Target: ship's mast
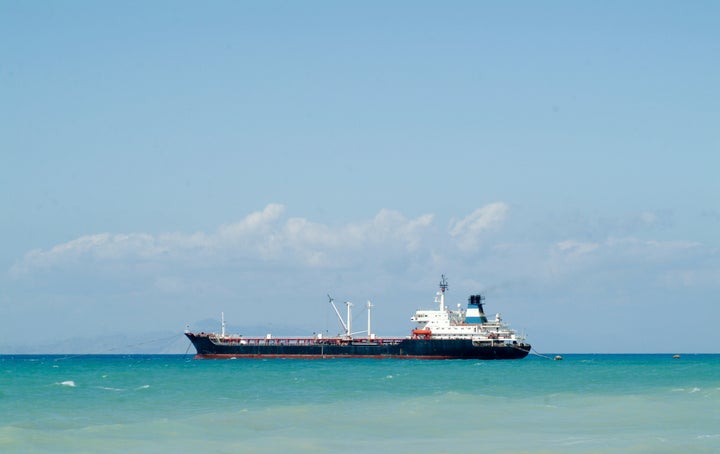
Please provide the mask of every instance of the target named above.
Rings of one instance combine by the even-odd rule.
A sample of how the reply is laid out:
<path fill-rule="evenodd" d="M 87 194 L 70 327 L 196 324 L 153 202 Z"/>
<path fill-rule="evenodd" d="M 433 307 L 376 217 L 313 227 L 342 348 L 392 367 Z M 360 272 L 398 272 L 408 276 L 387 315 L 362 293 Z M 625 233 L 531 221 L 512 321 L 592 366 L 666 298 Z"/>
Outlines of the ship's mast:
<path fill-rule="evenodd" d="M 347 331 L 346 335 L 349 339 L 350 338 L 352 337 L 351 324 L 351 309 L 353 305 L 354 304 L 349 301 L 344 302 L 347 306 Z"/>
<path fill-rule="evenodd" d="M 367 311 L 368 315 L 367 324 L 367 336 L 369 340 L 372 337 L 371 332 L 371 308 L 373 307 L 372 303 L 368 299 L 367 304 Z"/>
<path fill-rule="evenodd" d="M 224 339 L 226 332 L 226 323 L 224 317 L 224 312 L 221 312 L 221 337 L 223 337 Z"/>
<path fill-rule="evenodd" d="M 440 307 L 440 311 L 445 311 L 445 309 L 444 294 L 448 287 L 448 283 L 446 278 L 444 274 L 442 275 L 441 276 L 441 280 L 439 284 L 441 292 L 440 293 L 440 302 L 439 300 Z"/>
<path fill-rule="evenodd" d="M 365 331 L 352 332 L 352 307 L 354 306 L 352 302 L 348 301 L 344 303 L 347 307 L 347 313 L 346 320 L 343 319 L 338 309 L 334 303 L 334 299 L 328 294 L 329 301 L 335 312 L 344 330 L 345 330 L 344 337 L 350 340 L 354 334 L 362 333 Z M 371 309 L 373 306 L 369 300 L 366 307 L 368 311 L 367 330 L 368 339 L 371 337 Z"/>

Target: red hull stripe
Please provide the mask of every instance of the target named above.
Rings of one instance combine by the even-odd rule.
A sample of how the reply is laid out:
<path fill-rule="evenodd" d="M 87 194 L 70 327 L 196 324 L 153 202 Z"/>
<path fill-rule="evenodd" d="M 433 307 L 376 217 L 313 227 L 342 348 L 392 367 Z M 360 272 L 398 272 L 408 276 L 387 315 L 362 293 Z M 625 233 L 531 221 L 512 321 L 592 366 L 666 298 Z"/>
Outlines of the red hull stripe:
<path fill-rule="evenodd" d="M 194 357 L 196 359 L 226 359 L 239 358 L 266 359 L 331 359 L 354 358 L 385 359 L 468 359 L 467 357 L 455 356 L 441 356 L 409 355 L 319 355 L 307 355 L 295 354 L 291 355 L 275 354 L 199 354 Z"/>

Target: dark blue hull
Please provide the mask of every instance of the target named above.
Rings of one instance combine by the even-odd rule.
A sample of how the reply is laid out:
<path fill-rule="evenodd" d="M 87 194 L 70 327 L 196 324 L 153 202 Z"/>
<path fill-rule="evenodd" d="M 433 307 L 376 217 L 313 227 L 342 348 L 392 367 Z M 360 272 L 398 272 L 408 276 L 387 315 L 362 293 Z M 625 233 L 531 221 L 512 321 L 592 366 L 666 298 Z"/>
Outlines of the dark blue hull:
<path fill-rule="evenodd" d="M 505 359 L 521 359 L 528 355 L 531 345 L 523 343 L 503 343 L 499 342 L 479 344 L 470 340 L 460 339 L 365 339 L 352 341 L 337 339 L 239 339 L 218 341 L 205 334 L 185 333 L 197 350 L 196 358 L 404 358 L 427 359 L 477 359 L 482 360 Z"/>

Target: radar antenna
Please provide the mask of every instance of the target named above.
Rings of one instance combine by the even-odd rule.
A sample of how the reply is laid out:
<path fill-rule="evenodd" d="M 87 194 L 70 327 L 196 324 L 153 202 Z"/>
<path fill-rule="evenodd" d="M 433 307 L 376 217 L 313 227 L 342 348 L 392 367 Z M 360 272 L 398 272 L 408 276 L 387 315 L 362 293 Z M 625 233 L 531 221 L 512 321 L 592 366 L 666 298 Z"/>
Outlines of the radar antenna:
<path fill-rule="evenodd" d="M 439 285 L 441 290 L 443 293 L 447 290 L 448 286 L 448 283 L 446 278 L 444 274 L 441 275 L 441 280 Z"/>

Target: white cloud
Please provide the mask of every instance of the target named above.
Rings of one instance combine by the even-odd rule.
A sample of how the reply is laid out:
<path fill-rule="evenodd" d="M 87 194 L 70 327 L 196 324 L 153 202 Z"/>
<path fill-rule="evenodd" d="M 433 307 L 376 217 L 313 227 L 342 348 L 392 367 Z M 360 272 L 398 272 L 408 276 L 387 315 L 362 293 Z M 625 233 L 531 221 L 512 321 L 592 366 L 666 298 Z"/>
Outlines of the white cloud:
<path fill-rule="evenodd" d="M 624 257 L 626 259 L 638 259 L 649 262 L 664 262 L 676 260 L 697 253 L 702 248 L 702 244 L 698 242 L 686 241 L 670 241 L 644 240 L 632 237 L 620 238 L 611 237 L 606 240 L 604 244 L 605 247 L 615 252 L 616 255 Z"/>
<path fill-rule="evenodd" d="M 450 224 L 449 234 L 455 239 L 460 247 L 467 250 L 474 250 L 479 246 L 481 234 L 488 231 L 498 229 L 506 219 L 509 208 L 505 203 L 497 202 L 479 208 L 466 217 L 460 220 L 452 220 Z"/>
<path fill-rule="evenodd" d="M 243 241 L 251 237 L 258 235 L 265 235 L 272 231 L 275 225 L 281 217 L 285 209 L 283 205 L 275 204 L 269 204 L 261 211 L 252 213 L 240 221 L 235 223 L 221 226 L 216 235 L 217 239 L 223 243 L 237 241 Z"/>
<path fill-rule="evenodd" d="M 556 243 L 554 247 L 554 252 L 568 259 L 576 259 L 582 257 L 608 258 L 613 257 L 624 260 L 657 261 L 677 259 L 681 255 L 689 253 L 701 247 L 701 243 L 682 241 L 669 241 L 643 240 L 632 237 L 610 237 L 602 242 L 583 242 L 571 239 L 566 240 Z"/>
<path fill-rule="evenodd" d="M 135 276 L 152 279 L 155 288 L 165 292 L 180 292 L 199 271 L 235 273 L 237 269 L 270 269 L 325 270 L 352 269 L 358 272 L 384 270 L 401 272 L 418 267 L 449 272 L 456 270 L 490 279 L 524 279 L 528 281 L 562 283 L 569 279 L 624 279 L 626 271 L 631 269 L 662 282 L 708 283 L 705 262 L 711 265 L 717 261 L 700 243 L 685 241 L 662 241 L 629 237 L 610 237 L 597 241 L 584 241 L 571 238 L 545 243 L 541 241 L 517 243 L 506 237 L 488 236 L 501 228 L 510 210 L 505 203 L 496 202 L 477 209 L 464 218 L 451 221 L 446 232 L 434 226 L 435 214 L 425 214 L 411 219 L 396 210 L 382 209 L 372 218 L 339 225 L 323 224 L 300 217 L 286 218 L 284 205 L 272 204 L 236 222 L 222 225 L 213 232 L 147 234 L 143 233 L 86 235 L 48 249 L 29 251 L 10 268 L 10 276 L 17 279 L 45 272 L 63 271 L 84 280 L 88 273 L 103 272 L 113 280 L 116 276 Z M 682 276 L 678 272 L 668 273 L 675 268 L 682 269 Z"/>
<path fill-rule="evenodd" d="M 252 213 L 237 222 L 220 226 L 215 233 L 201 234 L 164 233 L 156 236 L 144 233 L 126 234 L 113 234 L 105 233 L 85 236 L 55 246 L 49 250 L 34 250 L 29 252 L 10 269 L 10 276 L 17 278 L 38 270 L 113 263 L 136 260 L 153 261 L 176 265 L 206 263 L 221 263 L 229 258 L 249 262 L 268 262 L 281 261 L 285 264 L 305 266 L 332 266 L 361 260 L 363 252 L 379 250 L 391 254 L 417 250 L 423 242 L 423 237 L 431 226 L 435 216 L 428 214 L 409 220 L 397 211 L 383 209 L 372 219 L 354 224 L 330 226 L 313 222 L 303 218 L 283 219 L 285 207 L 278 204 L 270 204 L 260 211 Z"/>
<path fill-rule="evenodd" d="M 564 254 L 569 257 L 577 257 L 583 255 L 588 254 L 598 249 L 600 245 L 597 243 L 581 242 L 573 240 L 567 240 L 560 242 L 555 245 L 556 250 Z"/>
<path fill-rule="evenodd" d="M 690 282 L 699 285 L 707 285 L 711 280 L 694 276 L 707 276 L 707 261 L 713 263 L 712 252 L 698 242 L 680 241 L 664 241 L 640 239 L 633 237 L 609 237 L 603 241 L 587 242 L 569 239 L 555 243 L 539 269 L 547 270 L 546 274 L 537 278 L 567 285 L 594 282 L 612 282 L 613 286 L 631 288 L 639 285 L 664 287 L 684 285 Z M 691 264 L 692 268 L 680 272 L 674 270 L 678 266 L 687 266 Z"/>
<path fill-rule="evenodd" d="M 83 236 L 74 240 L 54 246 L 49 251 L 33 250 L 27 253 L 22 260 L 14 265 L 10 271 L 11 276 L 17 277 L 36 269 L 48 268 L 78 263 L 84 261 L 115 261 L 128 258 L 145 259 L 158 255 L 163 252 L 164 248 L 155 238 L 147 234 L 116 234 L 103 233 Z"/>

